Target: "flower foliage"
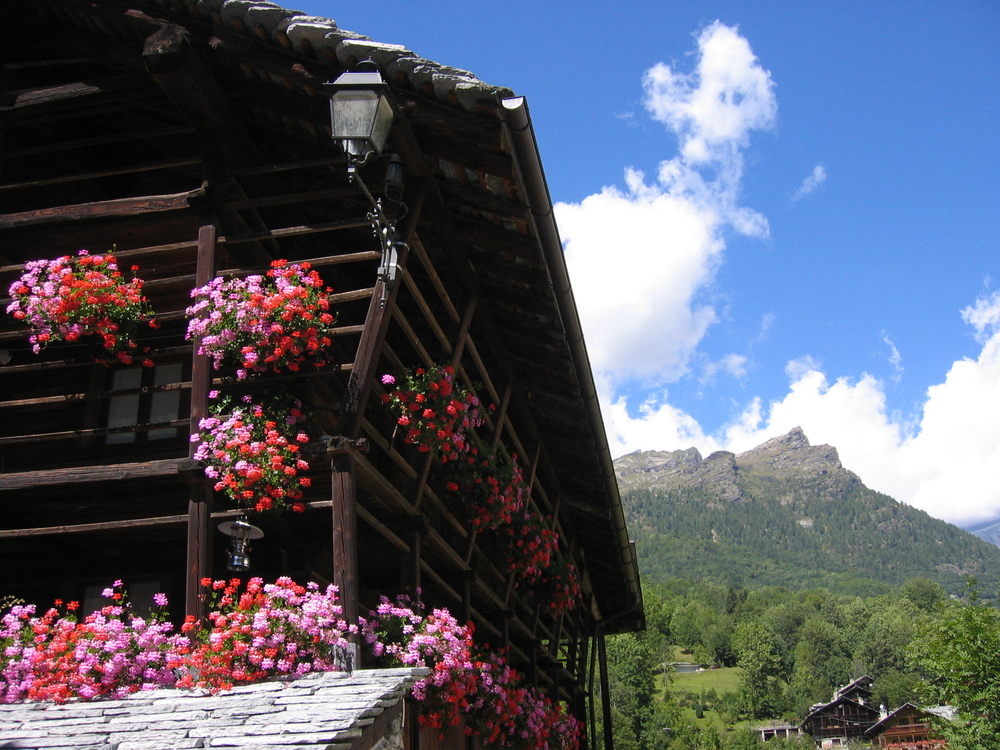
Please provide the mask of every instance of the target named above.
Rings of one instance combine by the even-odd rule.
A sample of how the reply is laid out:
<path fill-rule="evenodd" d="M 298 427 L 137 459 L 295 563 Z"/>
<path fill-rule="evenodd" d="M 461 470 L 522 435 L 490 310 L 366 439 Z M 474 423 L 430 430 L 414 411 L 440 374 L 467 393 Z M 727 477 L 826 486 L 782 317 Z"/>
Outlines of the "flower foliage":
<path fill-rule="evenodd" d="M 225 493 L 241 507 L 262 511 L 287 507 L 299 512 L 305 509 L 298 501 L 311 483 L 310 478 L 301 474 L 310 467 L 300 456 L 300 447 L 309 441 L 308 435 L 299 427 L 305 420 L 298 401 L 286 408 L 273 403 L 266 406 L 254 403 L 249 396 L 244 396 L 242 402 L 234 405 L 228 398 L 222 398 L 211 404 L 211 414 L 200 421 L 200 433 L 192 436 L 192 442 L 198 442 L 193 458 L 206 462 L 205 474 L 216 481 L 214 489 Z"/>
<path fill-rule="evenodd" d="M 397 664 L 428 667 L 431 673 L 414 685 L 412 692 L 419 705 L 418 721 L 423 726 L 442 729 L 464 723 L 467 732 L 481 735 L 485 744 L 520 750 L 573 750 L 579 746 L 583 728 L 576 719 L 566 713 L 561 705 L 522 685 L 520 677 L 501 654 L 480 650 L 474 642 L 472 625 L 459 625 L 446 609 L 438 609 L 425 616 L 421 606 L 402 596 L 394 603 L 385 598 L 362 624 L 365 639 L 376 656 Z"/>
<path fill-rule="evenodd" d="M 35 616 L 35 605 L 15 605 L 4 615 L 0 624 L 0 702 L 8 703 L 26 699 L 62 702 L 72 698 L 91 699 L 104 697 L 117 698 L 138 691 L 174 684 L 175 676 L 171 669 L 176 654 L 185 647 L 188 639 L 173 633 L 173 625 L 165 620 L 166 599 L 159 595 L 158 606 L 148 618 L 134 615 L 125 600 L 119 580 L 103 593 L 112 601 L 80 622 L 76 619 L 78 603 L 72 602 L 64 606 L 59 602 L 40 617 Z"/>
<path fill-rule="evenodd" d="M 510 524 L 506 525 L 498 534 L 507 564 L 509 572 L 513 574 L 518 582 L 533 585 L 541 581 L 546 570 L 551 566 L 559 547 L 559 537 L 557 532 L 551 528 L 551 520 L 544 518 L 537 513 L 528 509 L 513 516 Z"/>
<path fill-rule="evenodd" d="M 114 254 L 92 255 L 86 250 L 81 250 L 76 257 L 65 256 L 52 260 L 37 260 L 26 263 L 23 275 L 12 284 L 9 291 L 13 301 L 7 307 L 8 314 L 31 325 L 33 331 L 29 338 L 35 354 L 50 343 L 61 341 L 74 342 L 88 336 L 98 336 L 106 352 L 119 361 L 130 365 L 138 351 L 137 332 L 140 323 L 152 314 L 142 293 L 143 281 L 137 277 L 127 278 L 120 272 Z"/>
<path fill-rule="evenodd" d="M 219 276 L 205 286 L 194 289 L 190 295 L 196 300 L 186 311 L 189 318 L 187 338 L 198 338 L 200 353 L 212 357 L 216 370 L 227 364 L 236 365 L 238 379 L 245 379 L 252 373 L 287 370 L 298 371 L 303 364 L 326 365 L 331 340 L 325 332 L 336 320 L 330 310 L 329 293 L 318 273 L 307 263 L 298 264 L 276 259 L 265 276 L 256 275 L 225 280 Z"/>
<path fill-rule="evenodd" d="M 200 629 L 190 620 L 181 628 L 191 635 L 192 647 L 178 662 L 184 668 L 184 675 L 177 683 L 177 687 L 195 687 L 214 691 L 231 688 L 235 683 L 256 681 L 277 675 L 301 676 L 313 671 L 330 671 L 343 668 L 348 643 L 344 635 L 353 629 L 344 621 L 342 607 L 337 601 L 337 588 L 331 585 L 323 592 L 315 582 L 302 586 L 283 576 L 273 584 L 264 584 L 260 578 L 251 578 L 241 594 L 239 578 L 228 581 L 203 579 L 201 584 L 211 591 L 212 609 L 208 617 L 211 628 Z"/>
<path fill-rule="evenodd" d="M 580 579 L 576 566 L 563 558 L 562 554 L 557 552 L 551 556 L 551 562 L 548 568 L 544 569 L 541 576 L 528 591 L 528 596 L 538 603 L 542 610 L 554 616 L 566 611 L 574 609 L 582 594 Z"/>
<path fill-rule="evenodd" d="M 530 492 L 515 454 L 508 461 L 496 450 L 481 454 L 474 446 L 469 452 L 446 464 L 444 468 L 444 498 L 458 515 L 466 517 L 476 530 L 494 529 L 510 524 L 515 516 L 526 508 Z"/>
<path fill-rule="evenodd" d="M 382 384 L 397 387 L 384 395 L 383 400 L 406 430 L 404 441 L 414 445 L 422 452 L 432 452 L 441 459 L 442 497 L 455 515 L 476 532 L 494 532 L 503 555 L 502 572 L 513 575 L 517 587 L 529 589 L 546 613 L 555 615 L 575 607 L 581 592 L 577 568 L 558 557 L 559 536 L 551 521 L 540 516 L 530 502 L 530 488 L 526 482 L 516 453 L 507 458 L 500 450 L 481 451 L 472 441 L 472 430 L 482 424 L 478 400 L 455 384 L 453 367 L 435 366 L 429 369 L 418 368 L 407 375 L 403 384 L 398 385 L 393 375 L 383 375 Z"/>
<path fill-rule="evenodd" d="M 542 516 L 529 506 L 522 511 L 513 515 L 510 523 L 498 529 L 496 533 L 509 574 L 514 577 L 516 587 L 522 590 L 548 614 L 555 615 L 575 608 L 582 591 L 576 567 L 564 559 L 559 547 L 560 536 L 553 526 L 551 518 Z"/>
<path fill-rule="evenodd" d="M 134 615 L 119 582 L 103 592 L 112 602 L 78 622 L 78 602 L 60 603 L 39 617 L 33 605 L 14 605 L 0 620 L 0 703 L 34 700 L 61 702 L 72 699 L 119 698 L 134 692 L 172 686 L 217 691 L 241 683 L 285 675 L 300 676 L 313 671 L 329 671 L 344 668 L 347 626 L 343 620 L 335 586 L 322 591 L 313 582 L 304 587 L 285 577 L 266 585 L 255 577 L 241 594 L 239 581 L 204 581 L 214 606 L 206 624 L 188 620 L 177 634 L 165 614 L 166 596 L 155 595 L 156 607 L 148 618 Z"/>
<path fill-rule="evenodd" d="M 455 382 L 455 372 L 451 366 L 434 366 L 429 369 L 417 368 L 406 376 L 403 383 L 398 384 L 394 376 L 387 374 L 382 377 L 383 385 L 398 387 L 383 395 L 383 400 L 394 414 L 398 426 L 404 429 L 404 442 L 415 445 L 421 453 L 433 451 L 443 462 L 457 458 L 469 449 L 468 432 L 482 423 L 479 400 Z"/>
<path fill-rule="evenodd" d="M 239 579 L 223 580 L 202 579 L 211 611 L 205 623 L 188 618 L 177 634 L 166 617 L 166 596 L 157 593 L 153 613 L 147 617 L 135 616 L 119 581 L 103 592 L 111 602 L 79 622 L 77 602 L 61 603 L 37 617 L 34 605 L 13 605 L 0 620 L 0 703 L 34 700 L 59 702 L 121 697 L 139 691 L 171 686 L 217 692 L 241 683 L 346 668 L 347 634 L 356 630 L 344 622 L 335 586 L 322 590 L 314 582 L 302 587 L 287 577 L 268 585 L 258 578 L 250 579 L 243 590 Z M 523 685 L 521 678 L 501 654 L 475 645 L 472 625 L 460 625 L 445 608 L 425 614 L 421 606 L 401 597 L 395 604 L 385 599 L 360 626 L 375 657 L 394 664 L 429 667 L 430 673 L 411 688 L 419 707 L 420 725 L 442 729 L 464 723 L 467 733 L 483 735 L 484 743 L 514 750 L 577 750 L 583 726 L 558 703 Z"/>

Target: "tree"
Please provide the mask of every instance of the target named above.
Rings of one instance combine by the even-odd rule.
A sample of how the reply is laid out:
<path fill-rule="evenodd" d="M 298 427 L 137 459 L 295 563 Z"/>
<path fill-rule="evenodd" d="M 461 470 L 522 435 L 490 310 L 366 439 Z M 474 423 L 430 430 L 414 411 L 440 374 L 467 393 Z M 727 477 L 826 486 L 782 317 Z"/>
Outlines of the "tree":
<path fill-rule="evenodd" d="M 916 606 L 925 611 L 933 611 L 945 601 L 947 596 L 941 584 L 936 581 L 925 578 L 914 578 L 905 582 L 900 590 L 901 595 L 912 602 Z"/>
<path fill-rule="evenodd" d="M 876 678 L 873 687 L 873 700 L 891 709 L 898 707 L 907 702 L 917 703 L 921 681 L 918 675 L 911 671 L 900 671 L 892 670 Z"/>
<path fill-rule="evenodd" d="M 742 706 L 745 712 L 755 718 L 763 718 L 780 713 L 784 688 L 780 677 L 782 673 L 782 662 L 777 649 L 776 638 L 763 624 L 756 620 L 748 620 L 740 623 L 733 634 L 732 645 L 737 657 L 737 664 L 740 670 L 740 694 Z"/>
<path fill-rule="evenodd" d="M 679 711 L 676 705 L 657 700 L 654 695 L 657 663 L 648 643 L 640 634 L 622 634 L 609 637 L 607 641 L 607 651 L 609 671 L 609 693 L 613 739 L 616 750 L 662 750 L 666 745 L 669 735 L 665 730 L 677 722 Z M 598 738 L 603 732 L 602 726 L 598 731 Z"/>
<path fill-rule="evenodd" d="M 916 636 L 910 647 L 910 656 L 928 675 L 926 696 L 930 701 L 951 704 L 956 710 L 955 721 L 935 722 L 952 750 L 993 750 L 1000 735 L 1000 641 L 1000 611 L 994 606 L 979 599 L 975 581 L 970 579 L 967 602 L 958 601 L 949 603 L 938 617 L 929 617 L 918 623 Z"/>
<path fill-rule="evenodd" d="M 670 623 L 670 629 L 677 643 L 688 649 L 692 649 L 701 644 L 702 634 L 714 620 L 716 615 L 706 604 L 698 600 L 690 600 L 673 611 Z"/>
<path fill-rule="evenodd" d="M 900 604 L 883 606 L 874 612 L 862 632 L 854 651 L 855 660 L 866 674 L 877 680 L 888 673 L 902 671 L 906 669 L 906 648 L 913 638 L 913 622 L 917 616 L 917 611 L 904 599 Z"/>

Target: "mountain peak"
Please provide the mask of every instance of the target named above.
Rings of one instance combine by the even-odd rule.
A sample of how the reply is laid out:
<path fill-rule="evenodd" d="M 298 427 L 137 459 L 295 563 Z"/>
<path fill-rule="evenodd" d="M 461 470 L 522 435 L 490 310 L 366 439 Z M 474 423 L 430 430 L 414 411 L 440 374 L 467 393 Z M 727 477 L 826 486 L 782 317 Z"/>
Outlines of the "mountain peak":
<path fill-rule="evenodd" d="M 762 444 L 737 456 L 739 464 L 758 473 L 795 473 L 824 474 L 835 471 L 846 471 L 841 464 L 836 448 L 829 445 L 812 446 L 801 427 L 795 427 L 786 434 L 769 440 Z"/>
<path fill-rule="evenodd" d="M 828 445 L 812 446 L 801 427 L 795 427 L 786 434 L 769 440 L 743 453 L 737 454 L 727 451 L 716 451 L 704 459 L 696 448 L 673 451 L 637 451 L 618 458 L 614 463 L 622 491 L 644 488 L 668 489 L 686 487 L 700 490 L 723 501 L 733 502 L 745 499 L 746 494 L 738 479 L 739 475 L 770 481 L 807 477 L 824 485 L 834 484 L 840 486 L 860 481 L 856 476 L 842 467 L 836 447 Z"/>
<path fill-rule="evenodd" d="M 614 462 L 620 485 L 624 487 L 631 487 L 657 483 L 663 478 L 671 477 L 686 470 L 691 470 L 702 463 L 702 456 L 696 448 L 692 447 L 685 450 L 669 451 L 646 451 L 638 450 L 620 457 Z"/>

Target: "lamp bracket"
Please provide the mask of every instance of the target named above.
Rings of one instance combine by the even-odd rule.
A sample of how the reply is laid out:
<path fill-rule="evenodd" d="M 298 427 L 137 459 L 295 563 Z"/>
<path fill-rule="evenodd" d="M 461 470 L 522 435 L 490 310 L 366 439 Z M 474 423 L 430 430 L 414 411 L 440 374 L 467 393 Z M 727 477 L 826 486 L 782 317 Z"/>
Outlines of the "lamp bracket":
<path fill-rule="evenodd" d="M 377 276 L 383 283 L 380 301 L 383 306 L 386 302 L 390 291 L 398 281 L 399 272 L 398 261 L 400 250 L 406 247 L 406 243 L 397 239 L 396 223 L 408 212 L 404 202 L 394 198 L 386 197 L 375 199 L 358 172 L 356 162 L 350 162 L 348 168 L 349 179 L 361 189 L 371 206 L 367 216 L 372 226 L 373 232 L 380 243 L 382 256 Z"/>

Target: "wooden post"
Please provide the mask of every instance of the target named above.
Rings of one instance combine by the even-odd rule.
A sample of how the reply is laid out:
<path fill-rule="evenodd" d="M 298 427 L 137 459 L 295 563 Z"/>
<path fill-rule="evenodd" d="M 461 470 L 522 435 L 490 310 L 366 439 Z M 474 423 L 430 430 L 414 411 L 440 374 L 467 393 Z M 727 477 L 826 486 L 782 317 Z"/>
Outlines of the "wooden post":
<path fill-rule="evenodd" d="M 202 482 L 192 486 L 188 514 L 187 559 L 185 614 L 200 619 L 207 615 L 206 603 L 198 596 L 201 592 L 200 580 L 212 576 L 212 531 L 210 527 L 210 519 L 214 490 L 210 483 Z M 212 378 L 211 364 L 208 356 L 197 354 L 197 342 L 193 349 L 192 370 L 190 434 L 198 434 L 200 421 L 208 414 L 208 399 Z M 218 231 L 214 223 L 205 223 L 199 228 L 197 257 L 196 286 L 204 286 L 214 277 Z M 193 457 L 195 446 L 192 442 L 188 456 Z"/>
<path fill-rule="evenodd" d="M 333 552 L 333 577 L 346 622 L 351 625 L 357 625 L 360 613 L 358 583 L 356 480 L 357 451 L 367 451 L 368 444 L 366 439 L 352 439 L 341 436 L 331 439 L 328 449 L 332 466 Z M 361 666 L 357 647 L 358 634 L 348 635 L 353 651 L 351 661 L 356 669 Z"/>
<path fill-rule="evenodd" d="M 608 672 L 605 636 L 603 627 L 599 626 L 596 635 L 598 649 L 598 657 L 600 673 L 600 684 L 602 705 L 604 744 L 605 750 L 613 750 L 612 718 L 611 714 L 610 689 Z"/>
<path fill-rule="evenodd" d="M 588 683 L 587 694 L 589 731 L 587 732 L 588 746 L 585 750 L 590 750 L 597 747 L 596 740 L 596 708 L 594 700 L 595 692 L 595 673 L 597 649 L 594 642 L 595 638 L 591 635 L 588 635 L 589 664 L 588 669 Z"/>

